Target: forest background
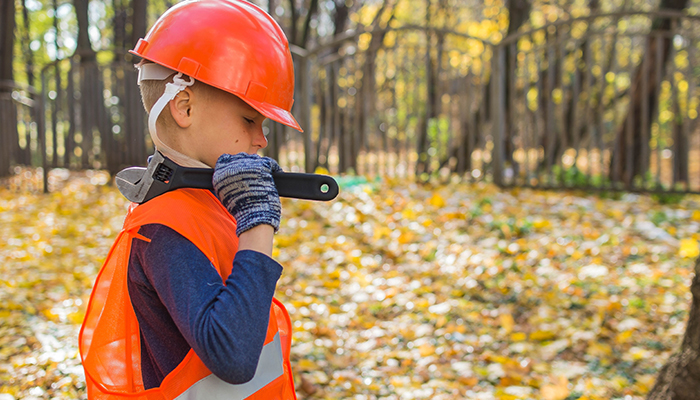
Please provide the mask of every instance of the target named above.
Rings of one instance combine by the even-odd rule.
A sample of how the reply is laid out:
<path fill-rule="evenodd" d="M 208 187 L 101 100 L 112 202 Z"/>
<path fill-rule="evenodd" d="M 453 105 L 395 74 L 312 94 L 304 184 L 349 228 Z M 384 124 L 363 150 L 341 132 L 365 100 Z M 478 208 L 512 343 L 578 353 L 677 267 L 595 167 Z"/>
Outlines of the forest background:
<path fill-rule="evenodd" d="M 333 172 L 341 184 L 341 196 L 333 204 L 285 201 L 285 221 L 276 241 L 276 257 L 287 267 L 278 295 L 288 304 L 295 324 L 293 362 L 301 398 L 570 399 L 695 398 L 698 341 L 692 285 L 700 235 L 698 134 L 697 1 L 402 1 L 271 1 L 258 3 L 278 20 L 290 39 L 298 71 L 297 112 L 310 128 L 304 137 L 269 124 L 271 146 L 267 151 L 289 169 Z M 93 281 L 121 224 L 126 202 L 110 184 L 111 174 L 125 166 L 142 164 L 151 149 L 134 95 L 132 60 L 125 53 L 171 3 L 164 1 L 2 1 L 0 20 L 0 83 L 2 127 L 1 187 L 0 399 L 86 397 L 75 339 Z M 522 187 L 567 189 L 551 192 Z"/>

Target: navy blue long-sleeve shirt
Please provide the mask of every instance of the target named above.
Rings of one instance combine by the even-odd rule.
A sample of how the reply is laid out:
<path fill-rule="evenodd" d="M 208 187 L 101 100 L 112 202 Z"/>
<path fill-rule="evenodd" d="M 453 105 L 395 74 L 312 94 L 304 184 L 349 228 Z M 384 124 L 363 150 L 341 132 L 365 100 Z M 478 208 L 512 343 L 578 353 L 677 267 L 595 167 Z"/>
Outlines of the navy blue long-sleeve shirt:
<path fill-rule="evenodd" d="M 128 270 L 128 291 L 140 326 L 143 381 L 146 389 L 159 386 L 165 376 L 177 367 L 192 348 L 208 368 L 222 380 L 235 384 L 248 382 L 254 375 L 266 335 L 271 303 L 282 268 L 276 261 L 261 253 L 249 250 L 238 251 L 235 257 L 232 270 L 224 285 L 220 276 L 208 259 L 194 244 L 171 228 L 158 224 L 141 226 L 139 233 L 152 241 L 133 239 Z"/>

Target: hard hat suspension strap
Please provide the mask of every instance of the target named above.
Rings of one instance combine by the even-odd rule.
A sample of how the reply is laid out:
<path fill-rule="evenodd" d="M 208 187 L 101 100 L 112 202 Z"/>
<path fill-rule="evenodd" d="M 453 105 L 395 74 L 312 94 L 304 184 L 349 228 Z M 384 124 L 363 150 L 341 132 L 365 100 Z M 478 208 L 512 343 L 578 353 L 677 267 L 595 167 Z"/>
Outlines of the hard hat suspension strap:
<path fill-rule="evenodd" d="M 178 72 L 173 78 L 173 83 L 167 83 L 164 93 L 155 103 L 149 113 L 148 125 L 150 134 L 156 148 L 173 161 L 178 164 L 185 167 L 204 168 L 210 168 L 210 166 L 183 154 L 171 148 L 161 141 L 157 134 L 156 126 L 156 122 L 159 116 L 168 103 L 176 97 L 178 93 L 193 85 L 195 82 L 194 78 L 188 77 L 189 81 L 184 80 L 182 72 Z"/>

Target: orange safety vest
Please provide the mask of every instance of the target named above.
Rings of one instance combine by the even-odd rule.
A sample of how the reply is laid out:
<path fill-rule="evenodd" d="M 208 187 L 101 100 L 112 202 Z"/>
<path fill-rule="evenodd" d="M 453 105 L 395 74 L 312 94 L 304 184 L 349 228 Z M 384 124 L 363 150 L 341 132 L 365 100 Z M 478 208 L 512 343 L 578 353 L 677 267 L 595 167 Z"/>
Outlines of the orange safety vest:
<path fill-rule="evenodd" d="M 224 283 L 231 271 L 233 260 L 238 248 L 235 221 L 215 196 L 209 190 L 195 189 L 181 189 L 161 195 L 141 205 L 131 204 L 123 228 L 112 247 L 96 280 L 79 337 L 79 347 L 86 378 L 89 399 L 188 400 L 239 399 L 291 400 L 296 398 L 289 359 L 291 343 L 291 324 L 288 312 L 277 299 L 273 299 L 266 339 L 254 378 L 245 384 L 235 385 L 227 383 L 215 376 L 192 350 L 176 368 L 165 377 L 160 387 L 145 390 L 142 380 L 139 325 L 130 300 L 127 285 L 127 274 L 131 243 L 134 238 L 151 241 L 137 233 L 142 225 L 156 223 L 167 226 L 184 236 L 199 248 L 217 269 Z"/>

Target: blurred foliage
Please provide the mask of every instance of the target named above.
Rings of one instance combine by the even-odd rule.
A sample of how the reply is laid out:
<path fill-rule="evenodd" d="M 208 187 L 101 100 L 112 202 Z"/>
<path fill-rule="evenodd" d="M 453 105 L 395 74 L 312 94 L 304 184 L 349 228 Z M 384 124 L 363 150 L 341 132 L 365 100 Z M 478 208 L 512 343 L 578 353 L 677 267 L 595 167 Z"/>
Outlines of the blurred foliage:
<path fill-rule="evenodd" d="M 312 15 L 310 20 L 312 44 L 322 43 L 333 35 L 333 15 L 342 4 L 349 7 L 350 28 L 372 25 L 375 21 L 381 28 L 390 23 L 393 28 L 408 25 L 425 25 L 426 8 L 429 3 L 432 11 L 431 25 L 460 32 L 493 43 L 498 43 L 504 36 L 509 22 L 507 4 L 504 0 L 433 0 L 421 1 L 399 0 L 369 1 L 357 0 L 321 0 L 317 12 Z M 56 0 L 57 12 L 54 12 L 54 0 L 15 0 L 16 10 L 15 80 L 26 84 L 25 64 L 27 51 L 31 51 L 35 62 L 36 72 L 50 61 L 72 55 L 76 48 L 77 22 L 72 0 Z M 587 0 L 533 0 L 531 13 L 522 30 L 538 28 L 552 22 L 588 15 L 591 11 Z M 113 7 L 113 2 L 108 0 L 91 0 L 89 10 L 90 36 L 94 50 L 111 50 Z M 290 1 L 277 1 L 272 14 L 289 33 L 291 18 Z M 168 8 L 179 1 L 159 0 L 148 0 L 148 27 Z M 631 6 L 627 0 L 600 1 L 600 12 L 610 12 Z M 657 7 L 658 1 L 646 0 L 633 3 L 633 9 L 651 11 Z M 23 2 L 26 6 L 29 18 L 29 43 L 21 43 L 26 28 L 22 15 Z M 692 15 L 700 13 L 700 0 L 691 0 L 687 11 Z M 475 41 L 463 41 L 474 55 L 480 54 L 480 44 Z M 308 13 L 309 0 L 297 2 L 302 18 Z M 385 42 L 390 48 L 397 35 L 387 35 Z M 265 0 L 253 0 L 267 11 L 269 3 Z M 585 21 L 579 24 L 578 32 L 585 32 Z M 456 63 L 459 56 L 455 53 L 450 56 Z M 54 28 L 54 16 L 57 20 L 58 34 Z M 377 14 L 381 9 L 383 14 L 377 19 Z M 520 46 L 529 46 L 524 41 Z"/>
<path fill-rule="evenodd" d="M 510 24 L 509 2 L 502 0 L 389 0 L 383 1 L 321 0 L 313 10 L 311 0 L 273 1 L 272 14 L 290 36 L 293 25 L 299 31 L 309 16 L 307 50 L 322 46 L 344 31 L 368 31 L 335 47 L 326 48 L 311 64 L 311 118 L 308 129 L 319 150 L 318 164 L 331 168 L 328 161 L 341 158 L 339 136 L 353 132 L 352 152 L 394 153 L 399 159 L 406 152 L 401 168 L 410 175 L 417 160 L 427 164 L 427 175 L 457 164 L 457 149 L 472 140 L 459 156 L 461 162 L 482 177 L 488 176 L 494 144 L 490 85 L 494 46 L 502 42 Z M 527 160 L 518 159 L 520 172 L 533 171 L 546 161 L 576 175 L 561 176 L 560 171 L 547 170 L 548 176 L 530 178 L 543 186 L 560 182 L 605 183 L 605 166 L 581 165 L 584 152 L 565 153 L 545 144 L 552 137 L 568 135 L 566 147 L 600 147 L 602 152 L 614 148 L 616 135 L 627 118 L 634 77 L 646 50 L 643 43 L 655 17 L 648 15 L 604 16 L 593 19 L 578 19 L 596 13 L 602 14 L 630 10 L 655 11 L 660 1 L 534 0 L 519 31 L 525 33 L 512 43 L 512 64 L 506 78 L 514 90 L 507 93 L 508 115 L 503 115 L 513 136 L 514 154 L 535 154 Z M 691 67 L 700 63 L 700 32 L 692 20 L 683 20 L 673 41 L 673 53 L 668 74 L 660 79 L 657 110 L 650 110 L 648 121 L 649 166 L 655 174 L 642 183 L 659 181 L 668 186 L 673 180 L 668 171 L 678 149 L 673 137 L 676 130 L 694 132 L 700 100 L 700 70 Z M 55 47 L 53 1 L 25 0 L 30 16 L 30 44 L 23 43 L 22 0 L 17 0 L 16 80 L 26 83 L 26 54 L 34 54 L 34 73 L 53 59 L 70 55 L 75 50 L 76 20 L 71 1 L 58 0 L 58 52 Z M 91 0 L 90 5 L 90 38 L 103 66 L 112 60 L 114 1 Z M 148 1 L 148 26 L 171 4 L 166 0 Z M 124 132 L 112 92 L 108 89 L 103 92 L 116 128 Z M 61 133 L 68 127 L 67 107 L 63 106 L 58 124 Z M 699 15 L 700 0 L 689 0 L 686 14 Z M 20 126 L 20 141 L 37 150 L 37 134 L 26 140 Z M 56 97 L 55 82 L 48 74 L 47 90 L 50 100 Z M 292 131 L 284 140 L 301 142 L 302 136 Z M 359 154 L 348 154 L 344 167 L 358 160 Z M 68 65 L 67 61 L 60 66 L 65 87 Z M 255 0 L 264 10 L 270 8 L 270 0 Z M 65 149 L 59 134 L 57 147 L 59 156 Z M 336 25 L 347 10 L 341 33 Z M 359 165 L 351 165 L 358 173 L 365 173 Z M 431 34 L 419 27 L 437 28 Z M 572 109 L 573 117 L 560 117 Z M 561 163 L 557 156 L 572 159 Z M 37 151 L 32 151 L 33 160 L 38 160 Z M 597 163 L 608 162 L 604 156 Z"/>
<path fill-rule="evenodd" d="M 275 240 L 274 257 L 286 267 L 276 295 L 287 305 L 294 325 L 292 359 L 300 399 L 386 398 L 441 399 L 642 399 L 653 384 L 657 371 L 680 342 L 688 312 L 693 259 L 700 255 L 700 198 L 688 195 L 673 204 L 659 204 L 650 196 L 621 194 L 617 200 L 570 192 L 548 192 L 525 189 L 501 190 L 490 184 L 418 184 L 389 180 L 377 181 L 348 176 L 340 178 L 342 192 L 332 203 L 283 200 L 283 223 Z M 58 168 L 50 173 L 51 195 L 40 195 L 40 174 L 23 169 L 0 189 L 0 375 L 1 399 L 85 398 L 84 380 L 77 350 L 77 335 L 93 281 L 123 220 L 127 204 L 103 172 L 69 173 Z"/>

